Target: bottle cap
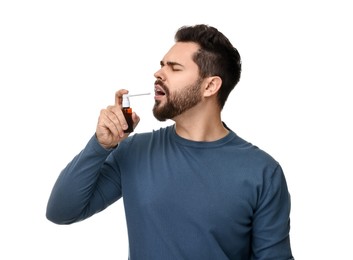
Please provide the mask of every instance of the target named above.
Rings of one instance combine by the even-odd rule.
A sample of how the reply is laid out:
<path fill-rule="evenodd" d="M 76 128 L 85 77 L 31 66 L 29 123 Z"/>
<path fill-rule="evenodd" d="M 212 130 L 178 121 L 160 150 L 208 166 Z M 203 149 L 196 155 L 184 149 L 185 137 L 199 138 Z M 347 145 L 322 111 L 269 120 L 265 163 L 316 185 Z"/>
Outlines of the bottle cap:
<path fill-rule="evenodd" d="M 122 107 L 130 107 L 129 95 L 127 94 L 123 94 L 123 98 Z"/>

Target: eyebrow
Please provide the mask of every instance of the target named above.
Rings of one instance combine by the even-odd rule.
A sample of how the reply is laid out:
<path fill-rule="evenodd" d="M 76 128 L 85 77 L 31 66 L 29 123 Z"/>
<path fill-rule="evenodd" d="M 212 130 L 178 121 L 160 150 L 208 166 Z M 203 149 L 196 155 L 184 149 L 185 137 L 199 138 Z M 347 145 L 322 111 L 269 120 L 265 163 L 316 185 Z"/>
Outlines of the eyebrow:
<path fill-rule="evenodd" d="M 160 65 L 162 66 L 166 65 L 171 66 L 180 66 L 185 67 L 181 64 L 176 62 L 168 61 L 165 63 L 162 61 L 160 61 Z"/>

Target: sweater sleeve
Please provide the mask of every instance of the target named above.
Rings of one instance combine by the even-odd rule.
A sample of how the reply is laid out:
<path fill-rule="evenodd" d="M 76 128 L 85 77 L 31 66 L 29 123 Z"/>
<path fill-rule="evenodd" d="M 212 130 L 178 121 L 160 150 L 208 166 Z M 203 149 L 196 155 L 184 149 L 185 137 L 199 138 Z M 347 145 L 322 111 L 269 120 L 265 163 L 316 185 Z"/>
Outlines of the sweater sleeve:
<path fill-rule="evenodd" d="M 278 164 L 274 171 L 270 173 L 270 177 L 265 181 L 263 190 L 260 196 L 258 205 L 256 210 L 254 213 L 252 237 L 253 259 L 268 259 L 289 260 L 294 259 L 292 255 L 289 238 L 290 225 L 290 221 L 289 217 L 290 213 L 290 195 L 288 191 L 286 181 L 281 167 Z"/>
<path fill-rule="evenodd" d="M 114 164 L 115 161 L 110 157 L 111 151 L 105 149 L 98 143 L 95 134 L 89 141 L 85 148 L 77 155 L 73 159 L 62 171 L 55 183 L 50 195 L 47 205 L 46 215 L 47 219 L 57 224 L 70 224 L 85 219 L 102 210 L 117 200 L 121 197 L 121 193 L 120 174 L 118 166 Z"/>

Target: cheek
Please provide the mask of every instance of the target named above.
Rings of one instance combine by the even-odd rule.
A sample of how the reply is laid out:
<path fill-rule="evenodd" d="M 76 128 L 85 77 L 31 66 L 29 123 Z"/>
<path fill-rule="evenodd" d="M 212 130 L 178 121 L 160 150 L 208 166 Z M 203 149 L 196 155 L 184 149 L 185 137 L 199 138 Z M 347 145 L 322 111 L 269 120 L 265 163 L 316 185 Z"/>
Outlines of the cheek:
<path fill-rule="evenodd" d="M 191 73 L 180 73 L 171 75 L 168 79 L 169 85 L 172 89 L 179 89 L 189 85 L 192 84 L 198 80 L 198 74 L 189 72 Z"/>

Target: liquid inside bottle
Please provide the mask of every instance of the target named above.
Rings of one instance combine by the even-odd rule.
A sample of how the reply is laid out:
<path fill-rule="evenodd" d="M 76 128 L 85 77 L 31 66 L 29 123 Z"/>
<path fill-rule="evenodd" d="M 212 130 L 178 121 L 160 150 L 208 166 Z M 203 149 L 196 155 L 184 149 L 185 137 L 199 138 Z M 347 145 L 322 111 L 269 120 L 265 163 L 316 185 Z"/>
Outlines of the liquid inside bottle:
<path fill-rule="evenodd" d="M 124 129 L 124 133 L 129 133 L 133 132 L 133 127 L 132 112 L 132 108 L 128 107 L 124 107 L 123 109 L 123 113 L 125 117 L 126 121 L 128 125 L 128 127 L 125 131 Z"/>
<path fill-rule="evenodd" d="M 129 98 L 127 94 L 125 94 L 123 95 L 123 99 L 122 106 L 123 106 L 122 110 L 125 118 L 128 125 L 128 127 L 125 131 L 124 129 L 124 133 L 129 133 L 133 132 L 133 127 L 132 112 L 132 108 L 130 107 L 130 103 Z"/>

